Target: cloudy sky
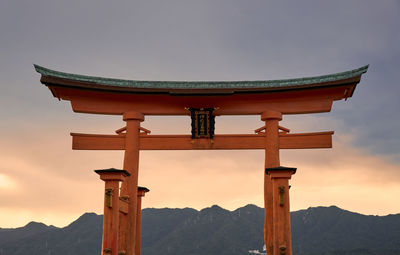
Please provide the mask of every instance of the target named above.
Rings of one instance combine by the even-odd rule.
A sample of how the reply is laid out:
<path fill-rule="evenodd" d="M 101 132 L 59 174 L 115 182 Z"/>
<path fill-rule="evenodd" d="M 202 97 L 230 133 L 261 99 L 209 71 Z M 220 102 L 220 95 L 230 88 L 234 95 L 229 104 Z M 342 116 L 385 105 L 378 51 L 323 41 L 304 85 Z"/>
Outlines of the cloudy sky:
<path fill-rule="evenodd" d="M 49 90 L 39 82 L 40 76 L 34 71 L 33 63 L 57 70 L 88 75 L 141 80 L 267 80 L 321 75 L 344 71 L 371 64 L 350 100 L 335 102 L 331 113 L 312 115 L 285 116 L 281 124 L 295 132 L 306 132 L 335 130 L 333 149 L 290 151 L 281 151 L 281 165 L 297 167 L 298 171 L 291 181 L 291 210 L 297 210 L 315 206 L 337 205 L 341 208 L 366 214 L 381 215 L 400 212 L 400 137 L 399 133 L 400 87 L 398 80 L 400 61 L 400 1 L 291 1 L 231 0 L 107 1 L 1 0 L 0 5 L 0 132 L 0 227 L 20 227 L 33 220 L 60 226 L 66 225 L 85 212 L 102 213 L 103 183 L 92 170 L 111 167 L 122 168 L 123 153 L 116 151 L 72 151 L 70 132 L 110 134 L 124 125 L 121 116 L 100 116 L 73 113 L 68 102 L 54 99 Z M 252 203 L 263 207 L 263 177 L 264 155 L 262 151 L 141 151 L 139 183 L 151 190 L 144 199 L 143 207 L 191 207 L 199 209 L 216 204 L 230 210 Z M 156 134 L 190 133 L 189 117 L 148 117 L 142 125 Z M 216 133 L 250 133 L 263 125 L 258 116 L 217 117 Z"/>

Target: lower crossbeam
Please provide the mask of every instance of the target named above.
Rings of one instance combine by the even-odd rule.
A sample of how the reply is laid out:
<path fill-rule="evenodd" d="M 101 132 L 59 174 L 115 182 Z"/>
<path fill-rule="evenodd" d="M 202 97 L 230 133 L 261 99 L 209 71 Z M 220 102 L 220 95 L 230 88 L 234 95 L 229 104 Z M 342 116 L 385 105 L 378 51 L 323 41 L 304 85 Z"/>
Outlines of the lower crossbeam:
<path fill-rule="evenodd" d="M 262 134 L 227 134 L 215 135 L 213 140 L 209 139 L 198 139 L 192 140 L 191 135 L 144 135 L 140 135 L 140 150 L 225 150 L 248 149 L 265 149 L 265 136 Z M 327 132 L 305 133 L 292 134 L 282 133 L 279 136 L 280 149 L 305 149 L 328 148 L 332 148 L 332 140 L 333 130 Z M 91 134 L 71 133 L 72 139 L 72 146 L 74 150 L 125 150 L 125 134 L 113 135 L 99 135 Z"/>

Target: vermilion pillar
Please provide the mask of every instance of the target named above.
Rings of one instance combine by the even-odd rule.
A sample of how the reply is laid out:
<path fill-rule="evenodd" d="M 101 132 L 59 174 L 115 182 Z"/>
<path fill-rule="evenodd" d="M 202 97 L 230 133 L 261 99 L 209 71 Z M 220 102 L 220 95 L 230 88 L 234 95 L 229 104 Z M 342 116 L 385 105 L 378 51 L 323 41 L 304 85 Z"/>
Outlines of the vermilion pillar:
<path fill-rule="evenodd" d="M 121 195 L 128 198 L 128 214 L 120 214 L 120 254 L 135 255 L 136 233 L 137 202 L 138 184 L 139 149 L 139 144 L 140 122 L 144 121 L 144 116 L 142 113 L 131 111 L 123 114 L 123 119 L 126 123 L 125 153 L 124 158 L 124 170 L 128 171 L 131 175 L 122 185 L 121 190 Z"/>
<path fill-rule="evenodd" d="M 269 254 L 279 255 L 292 255 L 291 236 L 290 216 L 289 191 L 289 180 L 294 173 L 296 172 L 296 168 L 280 167 L 276 167 L 274 168 L 266 168 L 266 174 L 267 178 L 271 180 L 272 186 L 273 206 L 273 252 Z"/>
<path fill-rule="evenodd" d="M 265 168 L 271 168 L 280 166 L 279 151 L 279 121 L 282 120 L 282 114 L 279 112 L 271 110 L 268 110 L 261 113 L 261 120 L 265 122 Z M 264 204 L 265 210 L 264 233 L 264 237 L 266 246 L 266 250 L 268 255 L 278 255 L 273 252 L 273 241 L 274 237 L 273 226 L 274 221 L 273 216 L 273 207 L 272 184 L 271 179 L 264 175 Z"/>
<path fill-rule="evenodd" d="M 102 251 L 102 255 L 118 255 L 118 246 L 119 224 L 119 182 L 129 175 L 128 171 L 111 168 L 112 169 L 96 170 L 94 171 L 100 175 L 101 180 L 105 181 L 104 211 L 103 222 Z"/>
<path fill-rule="evenodd" d="M 140 255 L 141 253 L 141 205 L 142 197 L 146 196 L 145 195 L 145 193 L 149 192 L 149 189 L 142 187 L 139 186 L 138 189 L 137 209 L 137 213 L 136 232 L 136 255 Z"/>

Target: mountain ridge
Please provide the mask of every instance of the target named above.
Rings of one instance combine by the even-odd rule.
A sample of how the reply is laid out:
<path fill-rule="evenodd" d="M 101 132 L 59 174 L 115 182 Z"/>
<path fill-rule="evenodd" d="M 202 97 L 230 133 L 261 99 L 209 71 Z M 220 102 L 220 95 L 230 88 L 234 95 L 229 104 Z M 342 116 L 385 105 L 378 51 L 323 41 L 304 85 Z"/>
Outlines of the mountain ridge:
<path fill-rule="evenodd" d="M 251 204 L 230 211 L 215 205 L 199 210 L 188 208 L 147 208 L 142 210 L 142 255 L 156 255 L 161 251 L 168 254 L 181 255 L 188 254 L 201 255 L 248 254 L 248 250 L 261 249 L 263 244 L 263 231 L 264 209 Z M 344 210 L 336 206 L 320 206 L 291 212 L 293 244 L 293 254 L 300 255 L 311 255 L 315 254 L 332 255 L 340 254 L 357 255 L 362 254 L 381 255 L 400 254 L 400 214 L 392 214 L 384 216 L 365 215 Z M 85 213 L 72 223 L 62 228 L 51 226 L 36 222 L 30 222 L 23 227 L 12 229 L 0 229 L 0 255 L 70 254 L 85 255 L 100 253 L 101 244 L 102 216 L 94 213 Z"/>

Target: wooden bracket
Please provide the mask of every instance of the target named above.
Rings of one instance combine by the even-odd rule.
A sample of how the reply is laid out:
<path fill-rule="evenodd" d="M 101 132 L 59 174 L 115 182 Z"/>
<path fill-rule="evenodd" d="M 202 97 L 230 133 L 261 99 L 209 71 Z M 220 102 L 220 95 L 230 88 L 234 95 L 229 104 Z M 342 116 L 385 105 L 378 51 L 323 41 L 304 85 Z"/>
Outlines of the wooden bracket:
<path fill-rule="evenodd" d="M 124 134 L 126 130 L 126 126 L 124 127 L 123 127 L 115 131 L 118 135 L 120 135 Z M 144 132 L 141 132 L 141 134 L 146 134 L 146 135 L 151 133 L 151 131 L 143 127 L 139 127 L 139 130 Z"/>
<path fill-rule="evenodd" d="M 119 197 L 119 211 L 124 214 L 127 214 L 129 210 L 129 205 L 128 207 L 129 202 L 129 198 L 125 197 Z"/>
<path fill-rule="evenodd" d="M 115 131 L 115 133 L 117 133 L 119 135 L 123 134 L 124 131 L 126 131 L 126 127 L 127 126 L 123 127 Z"/>
<path fill-rule="evenodd" d="M 290 132 L 290 129 L 286 128 L 282 126 L 278 126 L 279 130 L 280 130 L 284 131 L 281 133 L 285 133 L 285 134 Z"/>
<path fill-rule="evenodd" d="M 139 127 L 139 130 L 144 131 L 140 133 L 145 134 L 146 134 L 146 135 L 151 133 L 151 131 L 143 127 Z"/>
<path fill-rule="evenodd" d="M 255 130 L 253 131 L 258 134 L 263 133 L 265 133 L 266 126 L 265 125 Z M 282 131 L 284 131 L 280 133 L 286 134 L 290 132 L 290 129 L 286 128 L 282 126 L 278 126 L 278 129 Z"/>
<path fill-rule="evenodd" d="M 265 133 L 264 129 L 265 130 L 266 129 L 266 126 L 265 125 L 261 127 L 253 131 L 258 134 L 263 133 Z"/>

